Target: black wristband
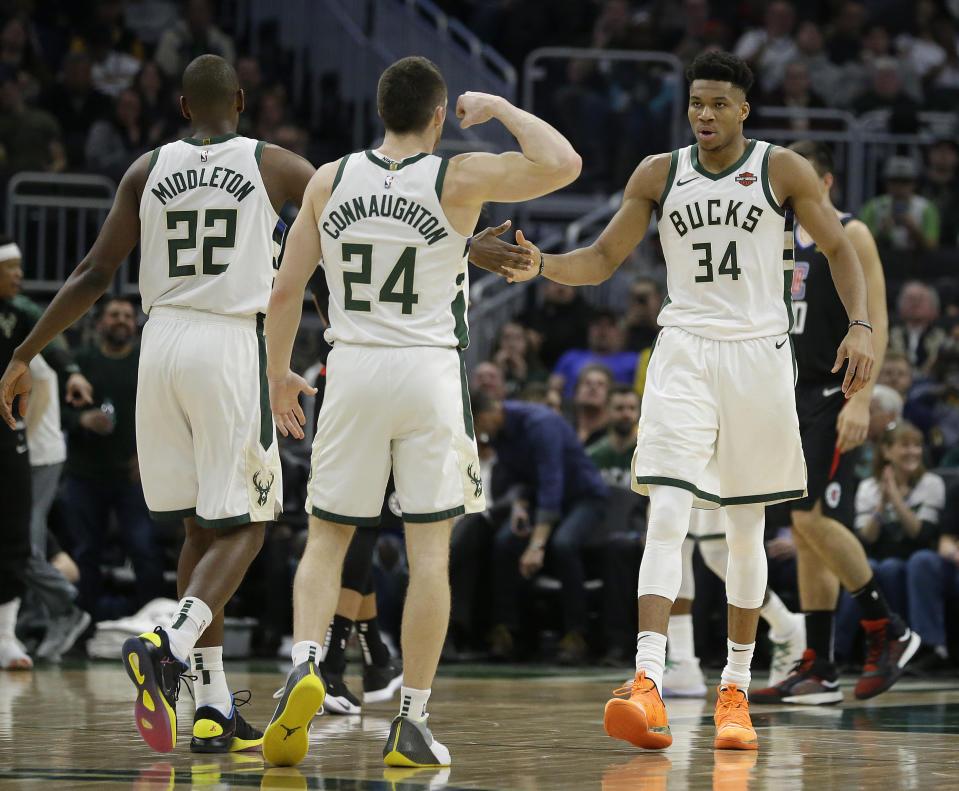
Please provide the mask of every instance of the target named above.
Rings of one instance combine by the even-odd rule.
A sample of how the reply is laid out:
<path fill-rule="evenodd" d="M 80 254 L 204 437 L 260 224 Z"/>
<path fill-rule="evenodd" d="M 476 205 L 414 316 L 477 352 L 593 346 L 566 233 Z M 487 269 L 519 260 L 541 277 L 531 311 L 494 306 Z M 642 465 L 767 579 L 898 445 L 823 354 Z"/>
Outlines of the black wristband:
<path fill-rule="evenodd" d="M 851 329 L 854 326 L 862 326 L 866 328 L 871 332 L 873 331 L 873 327 L 869 322 L 861 320 L 855 320 L 849 322 L 847 329 Z"/>
<path fill-rule="evenodd" d="M 540 251 L 540 260 L 538 274 L 540 277 L 543 273 L 545 260 L 544 255 L 542 251 Z"/>

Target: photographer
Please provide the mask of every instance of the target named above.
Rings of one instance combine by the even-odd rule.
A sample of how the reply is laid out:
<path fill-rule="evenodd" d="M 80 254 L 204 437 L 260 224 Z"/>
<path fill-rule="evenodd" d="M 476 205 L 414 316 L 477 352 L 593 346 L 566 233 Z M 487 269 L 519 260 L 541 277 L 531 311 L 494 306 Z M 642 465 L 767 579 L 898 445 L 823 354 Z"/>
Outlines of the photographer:
<path fill-rule="evenodd" d="M 894 156 L 887 160 L 883 171 L 886 193 L 878 196 L 867 202 L 861 209 L 861 219 L 866 224 L 880 246 L 889 246 L 896 250 L 919 251 L 935 249 L 939 244 L 940 221 L 939 211 L 931 201 L 915 193 L 919 173 L 916 163 L 908 157 Z"/>

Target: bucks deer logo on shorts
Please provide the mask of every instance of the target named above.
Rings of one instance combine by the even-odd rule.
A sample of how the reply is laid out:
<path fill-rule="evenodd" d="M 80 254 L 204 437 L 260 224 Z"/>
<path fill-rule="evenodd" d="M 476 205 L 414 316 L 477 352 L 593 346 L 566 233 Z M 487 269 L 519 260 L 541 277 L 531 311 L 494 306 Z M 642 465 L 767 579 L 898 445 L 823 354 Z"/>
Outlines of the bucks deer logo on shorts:
<path fill-rule="evenodd" d="M 474 497 L 479 498 L 483 493 L 483 484 L 481 478 L 474 473 L 473 465 L 472 463 L 468 465 L 466 472 L 470 480 L 474 485 Z"/>
<path fill-rule="evenodd" d="M 257 502 L 257 506 L 264 506 L 267 502 L 268 497 L 275 478 L 275 473 L 269 472 L 269 480 L 264 484 L 261 479 L 260 470 L 254 473 L 252 480 L 253 485 L 256 490 L 258 495 Z"/>

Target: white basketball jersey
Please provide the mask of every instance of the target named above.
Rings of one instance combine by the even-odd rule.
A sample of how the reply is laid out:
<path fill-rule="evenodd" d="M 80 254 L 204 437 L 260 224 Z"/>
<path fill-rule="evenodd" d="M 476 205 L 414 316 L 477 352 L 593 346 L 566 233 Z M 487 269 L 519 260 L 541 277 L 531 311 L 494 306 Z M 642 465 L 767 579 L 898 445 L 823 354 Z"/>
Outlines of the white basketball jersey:
<path fill-rule="evenodd" d="M 739 340 L 777 335 L 789 331 L 792 321 L 789 289 L 793 270 L 791 232 L 787 249 L 785 213 L 773 193 L 767 174 L 771 144 L 750 140 L 741 159 L 720 174 L 710 173 L 698 162 L 698 145 L 672 152 L 668 179 L 660 204 L 658 228 L 667 267 L 668 296 L 658 318 L 661 326 L 676 326 L 701 336 L 718 340 Z"/>
<path fill-rule="evenodd" d="M 343 157 L 334 181 L 331 197 L 318 221 L 323 255 L 323 265 L 330 294 L 330 325 L 326 338 L 331 342 L 393 346 L 436 346 L 465 348 L 469 343 L 466 314 L 468 238 L 454 230 L 440 205 L 447 161 L 424 153 L 394 163 L 366 150 Z"/>
<path fill-rule="evenodd" d="M 273 280 L 273 233 L 278 217 L 271 203 L 258 168 L 263 142 L 235 135 L 218 138 L 187 139 L 164 145 L 155 151 L 140 204 L 141 252 L 139 279 L 143 310 L 148 313 L 154 305 L 177 306 L 221 314 L 249 316 L 266 312 Z"/>

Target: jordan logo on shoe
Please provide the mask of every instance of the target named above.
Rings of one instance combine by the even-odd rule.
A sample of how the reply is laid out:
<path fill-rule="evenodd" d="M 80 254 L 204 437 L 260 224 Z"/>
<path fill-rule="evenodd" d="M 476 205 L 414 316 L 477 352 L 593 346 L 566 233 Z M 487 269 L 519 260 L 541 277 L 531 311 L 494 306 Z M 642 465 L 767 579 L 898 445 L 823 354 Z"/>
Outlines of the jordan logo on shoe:
<path fill-rule="evenodd" d="M 287 733 L 284 737 L 283 741 L 285 741 L 295 732 L 299 730 L 303 726 L 297 726 L 291 729 L 279 722 L 280 727 L 284 728 Z"/>

